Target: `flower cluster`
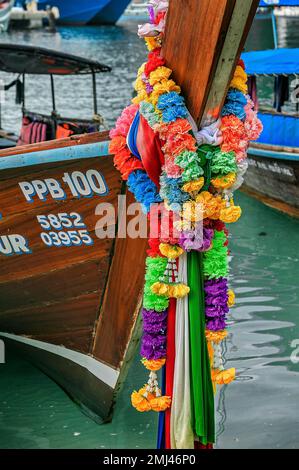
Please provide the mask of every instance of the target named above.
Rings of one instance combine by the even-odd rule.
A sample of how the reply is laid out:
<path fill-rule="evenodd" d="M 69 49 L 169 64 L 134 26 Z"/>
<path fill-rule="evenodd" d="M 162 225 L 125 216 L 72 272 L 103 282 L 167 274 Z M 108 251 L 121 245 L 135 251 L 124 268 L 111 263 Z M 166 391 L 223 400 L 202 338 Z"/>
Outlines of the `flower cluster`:
<path fill-rule="evenodd" d="M 149 51 L 147 62 L 140 67 L 135 84 L 136 95 L 132 105 L 125 110 L 110 135 L 112 140 L 110 150 L 115 156 L 115 164 L 138 201 L 142 202 L 148 212 L 153 203 L 162 200 L 166 209 L 176 217 L 177 236 L 163 234 L 162 223 L 159 238 L 150 240 L 148 253 L 144 292 L 143 325 L 144 331 L 141 350 L 144 366 L 151 371 L 147 385 L 132 394 L 132 404 L 139 411 L 165 411 L 171 404 L 171 397 L 162 397 L 158 385 L 156 373 L 165 364 L 167 341 L 167 312 L 170 298 L 181 298 L 189 294 L 190 289 L 178 279 L 178 263 L 182 253 L 194 250 L 203 253 L 203 271 L 205 282 L 206 335 L 210 357 L 214 385 L 228 383 L 234 378 L 235 373 L 233 369 L 225 371 L 222 360 L 220 343 L 226 338 L 226 316 L 234 301 L 234 293 L 228 289 L 228 234 L 225 224 L 235 222 L 241 217 L 242 209 L 234 204 L 233 193 L 242 183 L 246 165 L 245 160 L 249 142 L 259 137 L 262 127 L 248 94 L 247 79 L 244 63 L 240 60 L 236 69 L 220 118 L 210 126 L 195 132 L 194 125 L 186 107 L 184 98 L 180 95 L 181 89 L 172 78 L 172 70 L 165 65 L 162 49 L 168 4 L 168 0 L 152 0 L 149 7 L 150 23 L 140 27 L 138 34 L 144 38 Z M 131 153 L 127 144 L 127 135 L 138 111 L 154 133 L 160 139 L 165 162 L 160 177 L 160 192 L 144 170 L 142 160 Z"/>

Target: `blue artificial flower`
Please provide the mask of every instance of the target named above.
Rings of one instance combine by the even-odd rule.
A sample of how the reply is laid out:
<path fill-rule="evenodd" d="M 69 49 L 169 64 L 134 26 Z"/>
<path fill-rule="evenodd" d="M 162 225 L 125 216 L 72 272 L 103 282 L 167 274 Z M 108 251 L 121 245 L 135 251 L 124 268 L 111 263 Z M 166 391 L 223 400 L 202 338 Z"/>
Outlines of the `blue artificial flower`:
<path fill-rule="evenodd" d="M 246 99 L 245 95 L 238 90 L 234 89 L 230 89 L 228 93 L 226 101 L 221 113 L 223 117 L 224 116 L 233 115 L 237 117 L 241 120 L 244 120 L 246 117 L 245 107 L 247 103 L 247 99 Z"/>
<path fill-rule="evenodd" d="M 150 212 L 151 204 L 163 202 L 159 195 L 157 187 L 148 176 L 145 171 L 141 170 L 136 170 L 129 175 L 128 182 L 128 187 L 130 191 L 134 194 L 136 201 L 143 205 L 143 211 L 146 213 Z"/>
<path fill-rule="evenodd" d="M 161 198 L 165 200 L 170 204 L 182 204 L 188 201 L 190 197 L 190 195 L 182 190 L 181 187 L 184 183 L 183 184 L 182 178 L 171 178 L 167 177 L 166 173 L 162 173 L 160 180 L 160 186 L 161 184 L 160 194 Z"/>
<path fill-rule="evenodd" d="M 187 114 L 187 110 L 185 106 L 179 106 L 175 107 L 171 107 L 162 111 L 163 117 L 163 121 L 166 122 L 173 122 L 177 120 L 179 118 L 186 118 L 188 113 Z"/>
<path fill-rule="evenodd" d="M 184 98 L 177 93 L 175 92 L 170 92 L 164 94 L 160 96 L 158 102 L 157 107 L 159 110 L 163 110 L 169 108 L 167 107 L 180 106 L 184 106 Z"/>

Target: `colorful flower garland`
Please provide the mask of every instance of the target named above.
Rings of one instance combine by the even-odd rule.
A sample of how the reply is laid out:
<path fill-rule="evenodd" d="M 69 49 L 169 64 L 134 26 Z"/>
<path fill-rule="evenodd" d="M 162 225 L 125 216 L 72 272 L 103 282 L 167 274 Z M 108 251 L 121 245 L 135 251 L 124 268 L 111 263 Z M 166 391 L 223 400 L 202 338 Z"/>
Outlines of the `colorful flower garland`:
<path fill-rule="evenodd" d="M 236 222 L 242 214 L 241 208 L 233 203 L 233 192 L 242 185 L 244 174 L 247 168 L 246 155 L 250 140 L 256 140 L 263 129 L 248 94 L 244 63 L 240 60 L 233 78 L 219 121 L 204 129 L 197 131 L 180 94 L 180 87 L 171 79 L 172 71 L 166 67 L 161 51 L 169 1 L 153 0 L 149 3 L 150 23 L 139 28 L 139 35 L 144 37 L 149 50 L 148 61 L 140 67 L 135 85 L 137 95 L 133 100 L 133 104 L 124 110 L 110 134 L 111 139 L 110 152 L 115 155 L 115 165 L 146 212 L 151 210 L 152 204 L 164 201 L 164 207 L 171 220 L 176 218 L 175 228 L 178 233 L 163 234 L 162 217 L 159 238 L 150 240 L 146 268 L 143 311 L 143 334 L 141 352 L 145 368 L 150 371 L 148 383 L 137 392 L 132 393 L 132 405 L 139 411 L 152 411 L 164 412 L 171 407 L 172 396 L 163 395 L 158 384 L 157 372 L 165 366 L 170 339 L 168 328 L 170 324 L 169 312 L 181 309 L 185 298 L 190 292 L 189 309 L 194 301 L 194 290 L 179 279 L 178 273 L 182 257 L 189 253 L 188 272 L 192 281 L 191 265 L 194 261 L 194 253 L 198 253 L 203 279 L 202 291 L 204 295 L 207 349 L 209 354 L 211 371 L 206 372 L 212 380 L 214 387 L 231 382 L 235 376 L 235 369 L 225 370 L 221 353 L 221 342 L 227 337 L 226 320 L 229 309 L 234 303 L 234 293 L 228 289 L 228 232 L 224 224 Z M 141 117 L 159 139 L 164 160 L 160 177 L 160 187 L 151 179 L 138 152 L 133 152 L 128 140 L 137 115 Z M 213 442 L 213 430 L 201 431 L 200 417 L 195 416 L 193 430 L 195 442 L 198 438 L 205 445 Z M 196 338 L 196 331 L 192 330 L 192 313 L 190 309 L 190 338 L 189 353 L 194 365 L 192 337 Z M 175 447 L 175 437 L 168 437 L 168 445 Z M 195 401 L 197 384 L 193 383 L 193 393 Z M 198 402 L 192 407 L 198 410 L 202 404 Z M 195 369 L 190 372 L 197 378 Z M 198 214 L 198 205 L 202 209 Z"/>

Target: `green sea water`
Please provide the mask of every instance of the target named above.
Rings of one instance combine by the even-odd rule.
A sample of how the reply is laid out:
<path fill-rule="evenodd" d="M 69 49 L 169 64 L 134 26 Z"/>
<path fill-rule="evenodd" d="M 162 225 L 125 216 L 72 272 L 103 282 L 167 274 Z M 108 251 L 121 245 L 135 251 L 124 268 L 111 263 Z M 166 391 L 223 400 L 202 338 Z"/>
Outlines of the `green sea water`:
<path fill-rule="evenodd" d="M 296 339 L 299 345 L 299 303 L 298 299 L 299 245 L 299 222 L 279 213 L 240 193 L 235 197 L 243 209 L 243 215 L 238 224 L 232 226 L 230 243 L 231 255 L 230 282 L 237 295 L 237 305 L 232 309 L 229 321 L 229 336 L 225 348 L 226 366 L 237 368 L 237 381 L 221 389 L 216 401 L 217 448 L 299 448 L 299 356 L 296 352 Z M 130 392 L 144 381 L 144 369 L 137 354 L 117 403 L 112 423 L 99 425 L 88 419 L 60 388 L 41 372 L 12 351 L 7 351 L 6 363 L 0 366 L 0 449 L 101 449 L 156 448 L 157 415 L 151 414 L 140 414 L 130 407 Z M 63 28 L 53 36 L 42 32 L 4 34 L 1 40 L 12 42 L 29 42 L 87 55 L 114 65 L 114 71 L 109 80 L 105 77 L 101 87 L 100 103 L 111 124 L 130 97 L 130 83 L 144 55 L 143 44 L 134 36 L 135 25 L 130 23 L 111 28 Z M 271 30 L 259 20 L 250 39 L 250 47 L 271 47 Z M 298 29 L 293 20 L 280 30 L 280 41 L 294 46 L 298 39 Z M 10 97 L 6 104 L 5 121 L 12 128 L 16 128 L 18 110 Z M 68 101 L 77 110 L 89 101 L 88 91 L 83 90 L 80 105 L 68 94 L 60 95 L 58 101 L 63 108 Z M 35 99 L 36 89 L 30 91 L 33 104 L 43 106 L 43 100 Z M 264 90 L 265 99 L 272 99 Z"/>

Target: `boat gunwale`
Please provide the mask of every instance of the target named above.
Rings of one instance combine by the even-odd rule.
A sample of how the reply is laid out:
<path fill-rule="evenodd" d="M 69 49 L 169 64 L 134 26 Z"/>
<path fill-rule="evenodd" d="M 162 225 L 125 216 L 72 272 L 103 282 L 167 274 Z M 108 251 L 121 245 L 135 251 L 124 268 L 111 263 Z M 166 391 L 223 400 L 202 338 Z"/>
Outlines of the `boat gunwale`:
<path fill-rule="evenodd" d="M 270 158 L 280 160 L 288 160 L 294 162 L 299 162 L 299 147 L 290 147 L 278 146 L 262 143 L 254 142 L 249 145 L 249 154 L 260 157 Z"/>

